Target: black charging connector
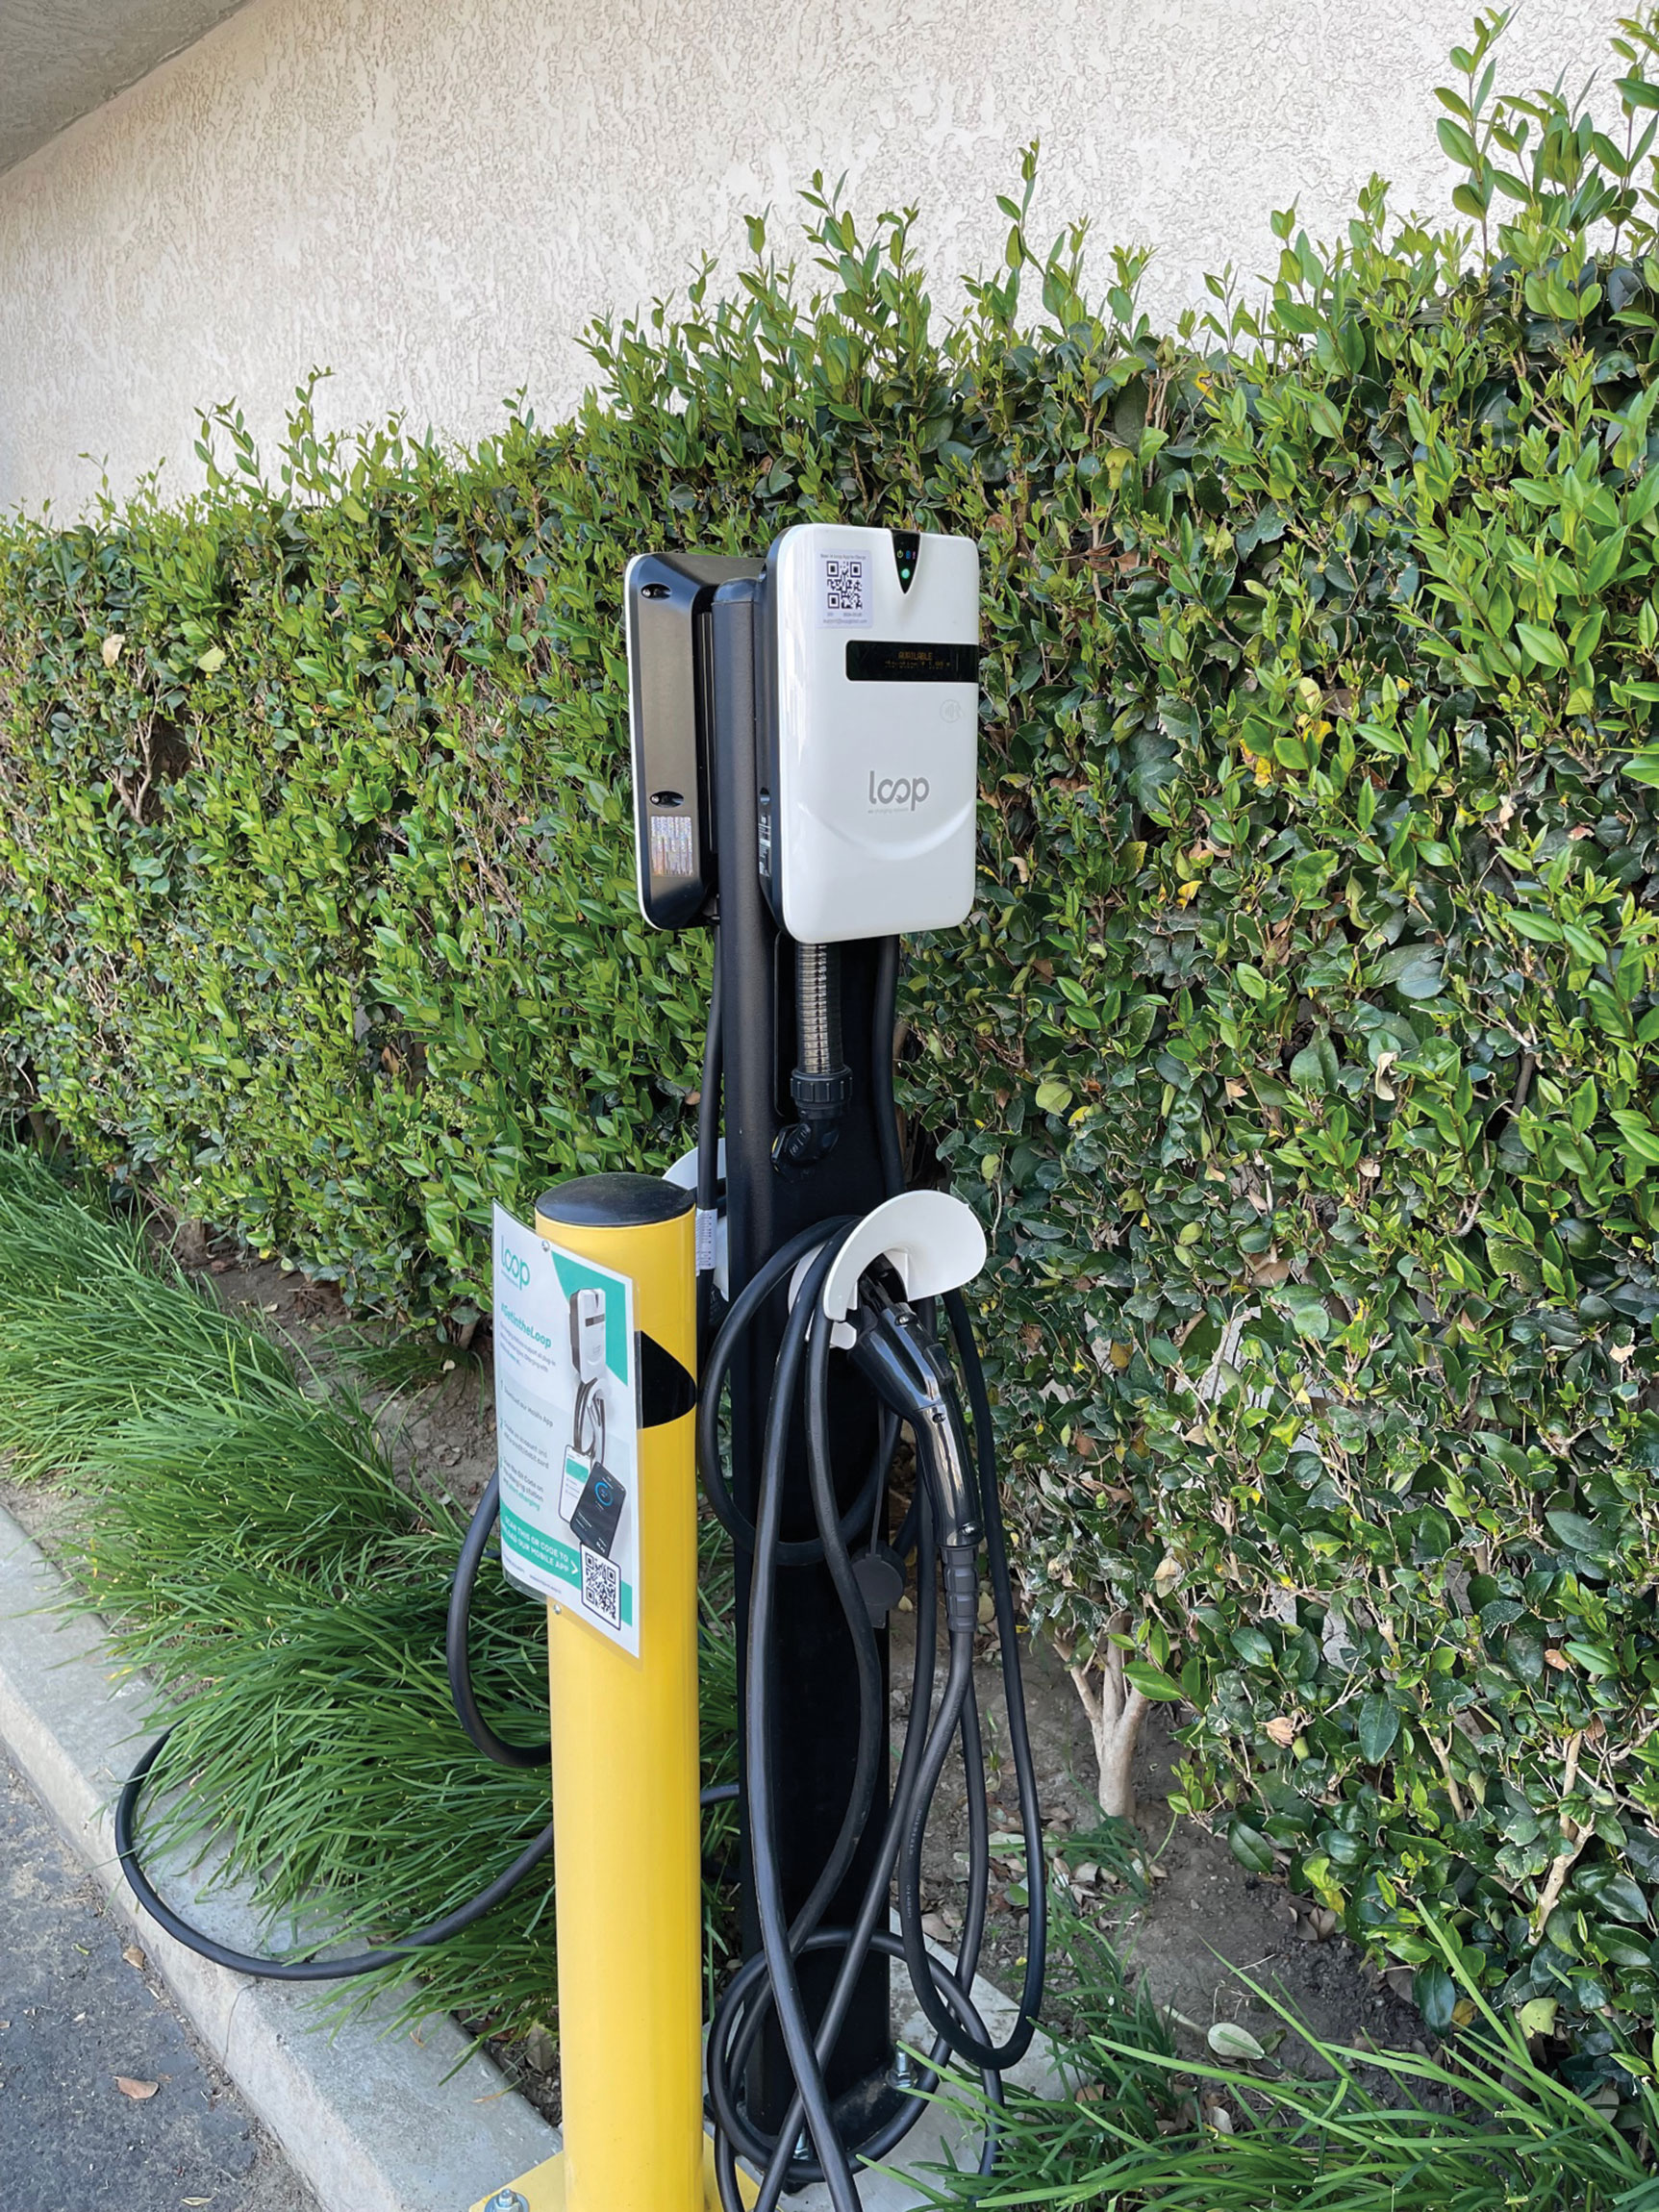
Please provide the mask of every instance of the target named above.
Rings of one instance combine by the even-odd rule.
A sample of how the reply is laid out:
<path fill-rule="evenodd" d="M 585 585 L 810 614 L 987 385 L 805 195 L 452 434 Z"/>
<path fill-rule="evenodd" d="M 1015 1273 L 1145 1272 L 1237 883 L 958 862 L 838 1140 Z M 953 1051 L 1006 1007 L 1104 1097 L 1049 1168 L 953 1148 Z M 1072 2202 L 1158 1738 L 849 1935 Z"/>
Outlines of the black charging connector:
<path fill-rule="evenodd" d="M 856 1314 L 851 1358 L 895 1418 L 910 1424 L 922 1479 L 928 1484 L 935 1516 L 936 1536 L 943 1555 L 964 1551 L 970 1560 L 983 1533 L 964 1426 L 947 1358 L 909 1303 L 893 1301 L 873 1286 Z"/>

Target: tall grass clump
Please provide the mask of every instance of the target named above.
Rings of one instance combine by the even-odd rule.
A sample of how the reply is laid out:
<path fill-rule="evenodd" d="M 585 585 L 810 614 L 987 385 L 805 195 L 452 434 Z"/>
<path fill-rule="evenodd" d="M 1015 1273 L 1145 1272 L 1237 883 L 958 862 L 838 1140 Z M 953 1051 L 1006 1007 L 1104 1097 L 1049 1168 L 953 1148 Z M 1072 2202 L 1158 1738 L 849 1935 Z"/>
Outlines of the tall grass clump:
<path fill-rule="evenodd" d="M 14 1478 L 80 1467 L 113 1425 L 202 1387 L 249 1402 L 295 1395 L 292 1371 L 284 1351 L 255 1324 L 229 1315 L 175 1265 L 152 1254 L 138 1215 L 116 1215 L 93 1197 L 90 1185 L 67 1182 L 23 1146 L 0 1145 L 0 1451 L 11 1452 Z"/>
<path fill-rule="evenodd" d="M 22 1153 L 0 1148 L 0 1440 L 31 1471 L 66 1470 L 86 1503 L 65 1551 L 81 1608 L 102 1616 L 124 1661 L 146 1672 L 161 1697 L 145 1726 L 175 1730 L 153 1777 L 142 1837 L 147 1851 L 214 1849 L 214 1875 L 250 1883 L 277 1948 L 389 1939 L 441 1918 L 489 1881 L 548 1821 L 547 1775 L 493 1767 L 468 1742 L 452 1714 L 443 1655 L 448 1591 L 465 1520 L 449 1499 L 397 1474 L 358 1395 L 298 1377 L 284 1347 L 146 1250 L 144 1236 Z M 391 1984 L 407 2021 L 444 2011 L 512 2037 L 547 2015 L 555 1984 L 549 1878 L 540 1870 L 476 1928 L 326 1998 L 339 2004 Z M 486 1564 L 475 1597 L 471 1659 L 483 1704 L 510 1739 L 534 1742 L 546 1734 L 545 1641 L 540 1613 Z M 716 1576 L 703 1602 L 704 1714 L 710 1778 L 724 1778 L 736 1719 L 728 1609 Z M 723 1940 L 711 1898 L 711 1957 Z"/>
<path fill-rule="evenodd" d="M 1075 1977 L 1065 2059 L 1077 2094 L 1058 2102 L 1017 2092 L 997 2121 L 1001 2147 L 993 2178 L 938 2174 L 927 2186 L 934 2206 L 1052 2207 L 1054 2212 L 1659 2212 L 1659 2181 L 1650 2169 L 1659 2130 L 1659 2094 L 1648 2063 L 1633 2050 L 1619 2053 L 1621 2100 L 1587 2098 L 1541 2067 L 1516 2016 L 1495 2012 L 1460 1966 L 1454 1942 L 1442 1946 L 1473 2023 L 1440 2052 L 1360 2049 L 1327 2042 L 1269 1993 L 1240 1977 L 1304 2046 L 1303 2073 L 1272 2064 L 1183 2057 L 1163 2016 L 1132 1984 L 1112 1945 L 1068 1910 L 1058 1897 L 1060 1948 Z M 960 2090 L 952 2100 L 970 2130 L 983 2129 L 988 2114 L 978 2095 Z"/>

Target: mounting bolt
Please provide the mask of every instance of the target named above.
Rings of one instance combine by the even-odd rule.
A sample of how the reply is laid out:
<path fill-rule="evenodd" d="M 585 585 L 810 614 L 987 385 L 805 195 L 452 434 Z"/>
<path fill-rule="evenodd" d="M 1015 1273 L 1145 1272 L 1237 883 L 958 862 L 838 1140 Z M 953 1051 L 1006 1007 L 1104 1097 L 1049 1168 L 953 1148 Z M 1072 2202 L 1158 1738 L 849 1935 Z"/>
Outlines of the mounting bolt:
<path fill-rule="evenodd" d="M 915 2071 L 910 2053 L 902 2049 L 896 2052 L 888 2076 L 891 2086 L 901 2091 L 909 2091 L 915 2082 Z"/>

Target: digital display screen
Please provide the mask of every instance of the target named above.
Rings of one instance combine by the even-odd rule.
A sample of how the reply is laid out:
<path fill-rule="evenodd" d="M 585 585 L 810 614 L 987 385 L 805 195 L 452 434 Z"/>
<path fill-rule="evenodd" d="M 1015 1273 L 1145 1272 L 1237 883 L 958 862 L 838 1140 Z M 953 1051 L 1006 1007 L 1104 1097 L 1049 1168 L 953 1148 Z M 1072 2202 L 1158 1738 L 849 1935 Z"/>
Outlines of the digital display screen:
<path fill-rule="evenodd" d="M 978 645 L 896 641 L 854 638 L 845 644 L 845 666 L 849 682 L 977 683 L 979 656 Z"/>

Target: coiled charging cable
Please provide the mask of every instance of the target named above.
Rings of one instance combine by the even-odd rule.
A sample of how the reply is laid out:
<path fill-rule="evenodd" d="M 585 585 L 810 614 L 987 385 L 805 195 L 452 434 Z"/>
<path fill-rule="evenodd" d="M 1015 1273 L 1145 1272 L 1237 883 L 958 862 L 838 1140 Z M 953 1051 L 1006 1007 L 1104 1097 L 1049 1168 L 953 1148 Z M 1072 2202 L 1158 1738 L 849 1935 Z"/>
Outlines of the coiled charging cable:
<path fill-rule="evenodd" d="M 183 1946 L 217 1965 L 253 1977 L 290 1982 L 317 1982 L 351 1978 L 395 1965 L 464 1931 L 490 1914 L 552 1850 L 554 1830 L 550 1822 L 505 1870 L 472 1898 L 433 1924 L 383 1946 L 343 1957 L 281 1959 L 237 1950 L 187 1921 L 161 1897 L 142 1865 L 136 1843 L 137 1816 L 145 1782 L 172 1734 L 170 1728 L 150 1744 L 126 1782 L 115 1806 L 114 1828 L 117 1857 L 128 1885 L 160 1926 Z M 498 1514 L 498 1481 L 493 1476 L 468 1526 L 452 1585 L 446 1631 L 446 1653 L 450 1684 L 458 1721 L 474 1745 L 495 1763 L 521 1770 L 548 1763 L 549 1745 L 517 1746 L 502 1738 L 482 1717 L 473 1689 L 465 1646 L 473 1583 Z"/>
<path fill-rule="evenodd" d="M 979 2071 L 993 2115 L 1001 2104 L 1000 2072 L 1022 2057 L 1034 2034 L 1046 1960 L 1045 1875 L 1035 1774 L 1026 1724 L 989 1400 L 965 1298 L 954 1291 L 943 1301 L 971 1415 L 973 1450 L 968 1452 L 949 1359 L 927 1323 L 874 1269 L 861 1282 L 852 1359 L 876 1386 L 884 1418 L 875 1466 L 851 1507 L 838 1510 L 828 1422 L 831 1325 L 820 1305 L 823 1283 L 857 1220 L 842 1218 L 804 1231 L 775 1253 L 734 1300 L 705 1359 L 698 1420 L 698 1467 L 711 1505 L 751 1565 L 744 1741 L 751 1860 L 763 1947 L 723 1991 L 711 2024 L 707 2053 L 717 2179 L 726 2212 L 740 2212 L 739 2157 L 764 2173 L 756 2212 L 773 2212 L 783 2192 L 823 2181 L 837 2212 L 860 2212 L 855 2169 L 888 2154 L 916 2123 L 950 2056 Z M 781 1580 L 791 1568 L 822 1558 L 842 1604 L 852 1645 L 859 1693 L 859 1734 L 851 1788 L 840 1829 L 809 1897 L 791 1920 L 780 1880 L 770 1753 L 775 1669 L 770 1646 Z M 1023 1988 L 1011 2034 L 994 2044 L 971 2000 L 990 1895 L 989 1817 L 972 1666 L 979 1589 L 976 1553 L 982 1540 L 987 1556 L 1028 1872 L 1029 1922 Z M 918 1487 L 897 1548 L 916 1551 L 916 1667 L 909 1713 L 887 1822 L 852 1924 L 820 1924 L 866 1836 L 887 1738 L 879 1647 L 847 1545 L 863 1525 L 878 1527 L 895 1428 L 907 1420 L 917 1446 Z M 823 2071 L 869 1957 L 902 1957 L 934 2038 L 927 2063 L 894 2114 L 850 2148 L 841 2140 Z M 774 1369 L 754 1524 L 737 1510 L 720 1458 L 719 1399 L 741 1338 L 802 1265 Z M 967 1786 L 969 1869 L 965 1923 L 949 1968 L 930 1953 L 921 1927 L 921 1857 L 928 1817 L 953 1746 L 960 1745 Z M 767 2019 L 774 2010 L 796 2088 L 780 2128 L 767 2134 L 749 2122 L 739 2086 Z M 884 1177 L 891 1193 L 903 1186 L 890 1074 L 897 944 L 881 948 L 872 1036 Z M 802 1395 L 816 1539 L 784 1542 L 780 1534 L 790 1431 Z M 796 1971 L 802 1956 L 839 1952 L 842 1961 L 815 2032 Z M 936 1704 L 936 1646 L 942 1570 L 946 1627 L 947 1675 Z M 997 2139 L 992 2121 L 979 2172 L 993 2172 Z M 896 1874 L 899 1933 L 885 1926 Z M 704 1068 L 719 1068 L 718 1037 L 712 1034 Z"/>
<path fill-rule="evenodd" d="M 158 1924 L 184 1947 L 217 1965 L 252 1977 L 291 1982 L 317 1982 L 357 1977 L 397 1964 L 469 1928 L 494 1910 L 552 1851 L 555 1828 L 549 1822 L 506 1869 L 473 1898 L 431 1925 L 385 1945 L 344 1957 L 283 1959 L 237 1950 L 183 1918 L 159 1893 L 142 1864 L 136 1839 L 138 1806 L 146 1783 L 172 1732 L 169 1728 L 149 1745 L 124 1784 L 114 1810 L 116 1855 L 128 1885 Z M 522 1771 L 550 1763 L 550 1742 L 520 1746 L 502 1737 L 484 1717 L 477 1700 L 469 1661 L 470 1610 L 477 1576 L 499 1515 L 499 1477 L 492 1476 L 469 1522 L 451 1585 L 445 1638 L 448 1679 L 457 1720 L 470 1742 L 493 1763 Z M 702 1790 L 699 1801 L 704 1808 L 732 1800 L 737 1787 L 724 1783 Z"/>

